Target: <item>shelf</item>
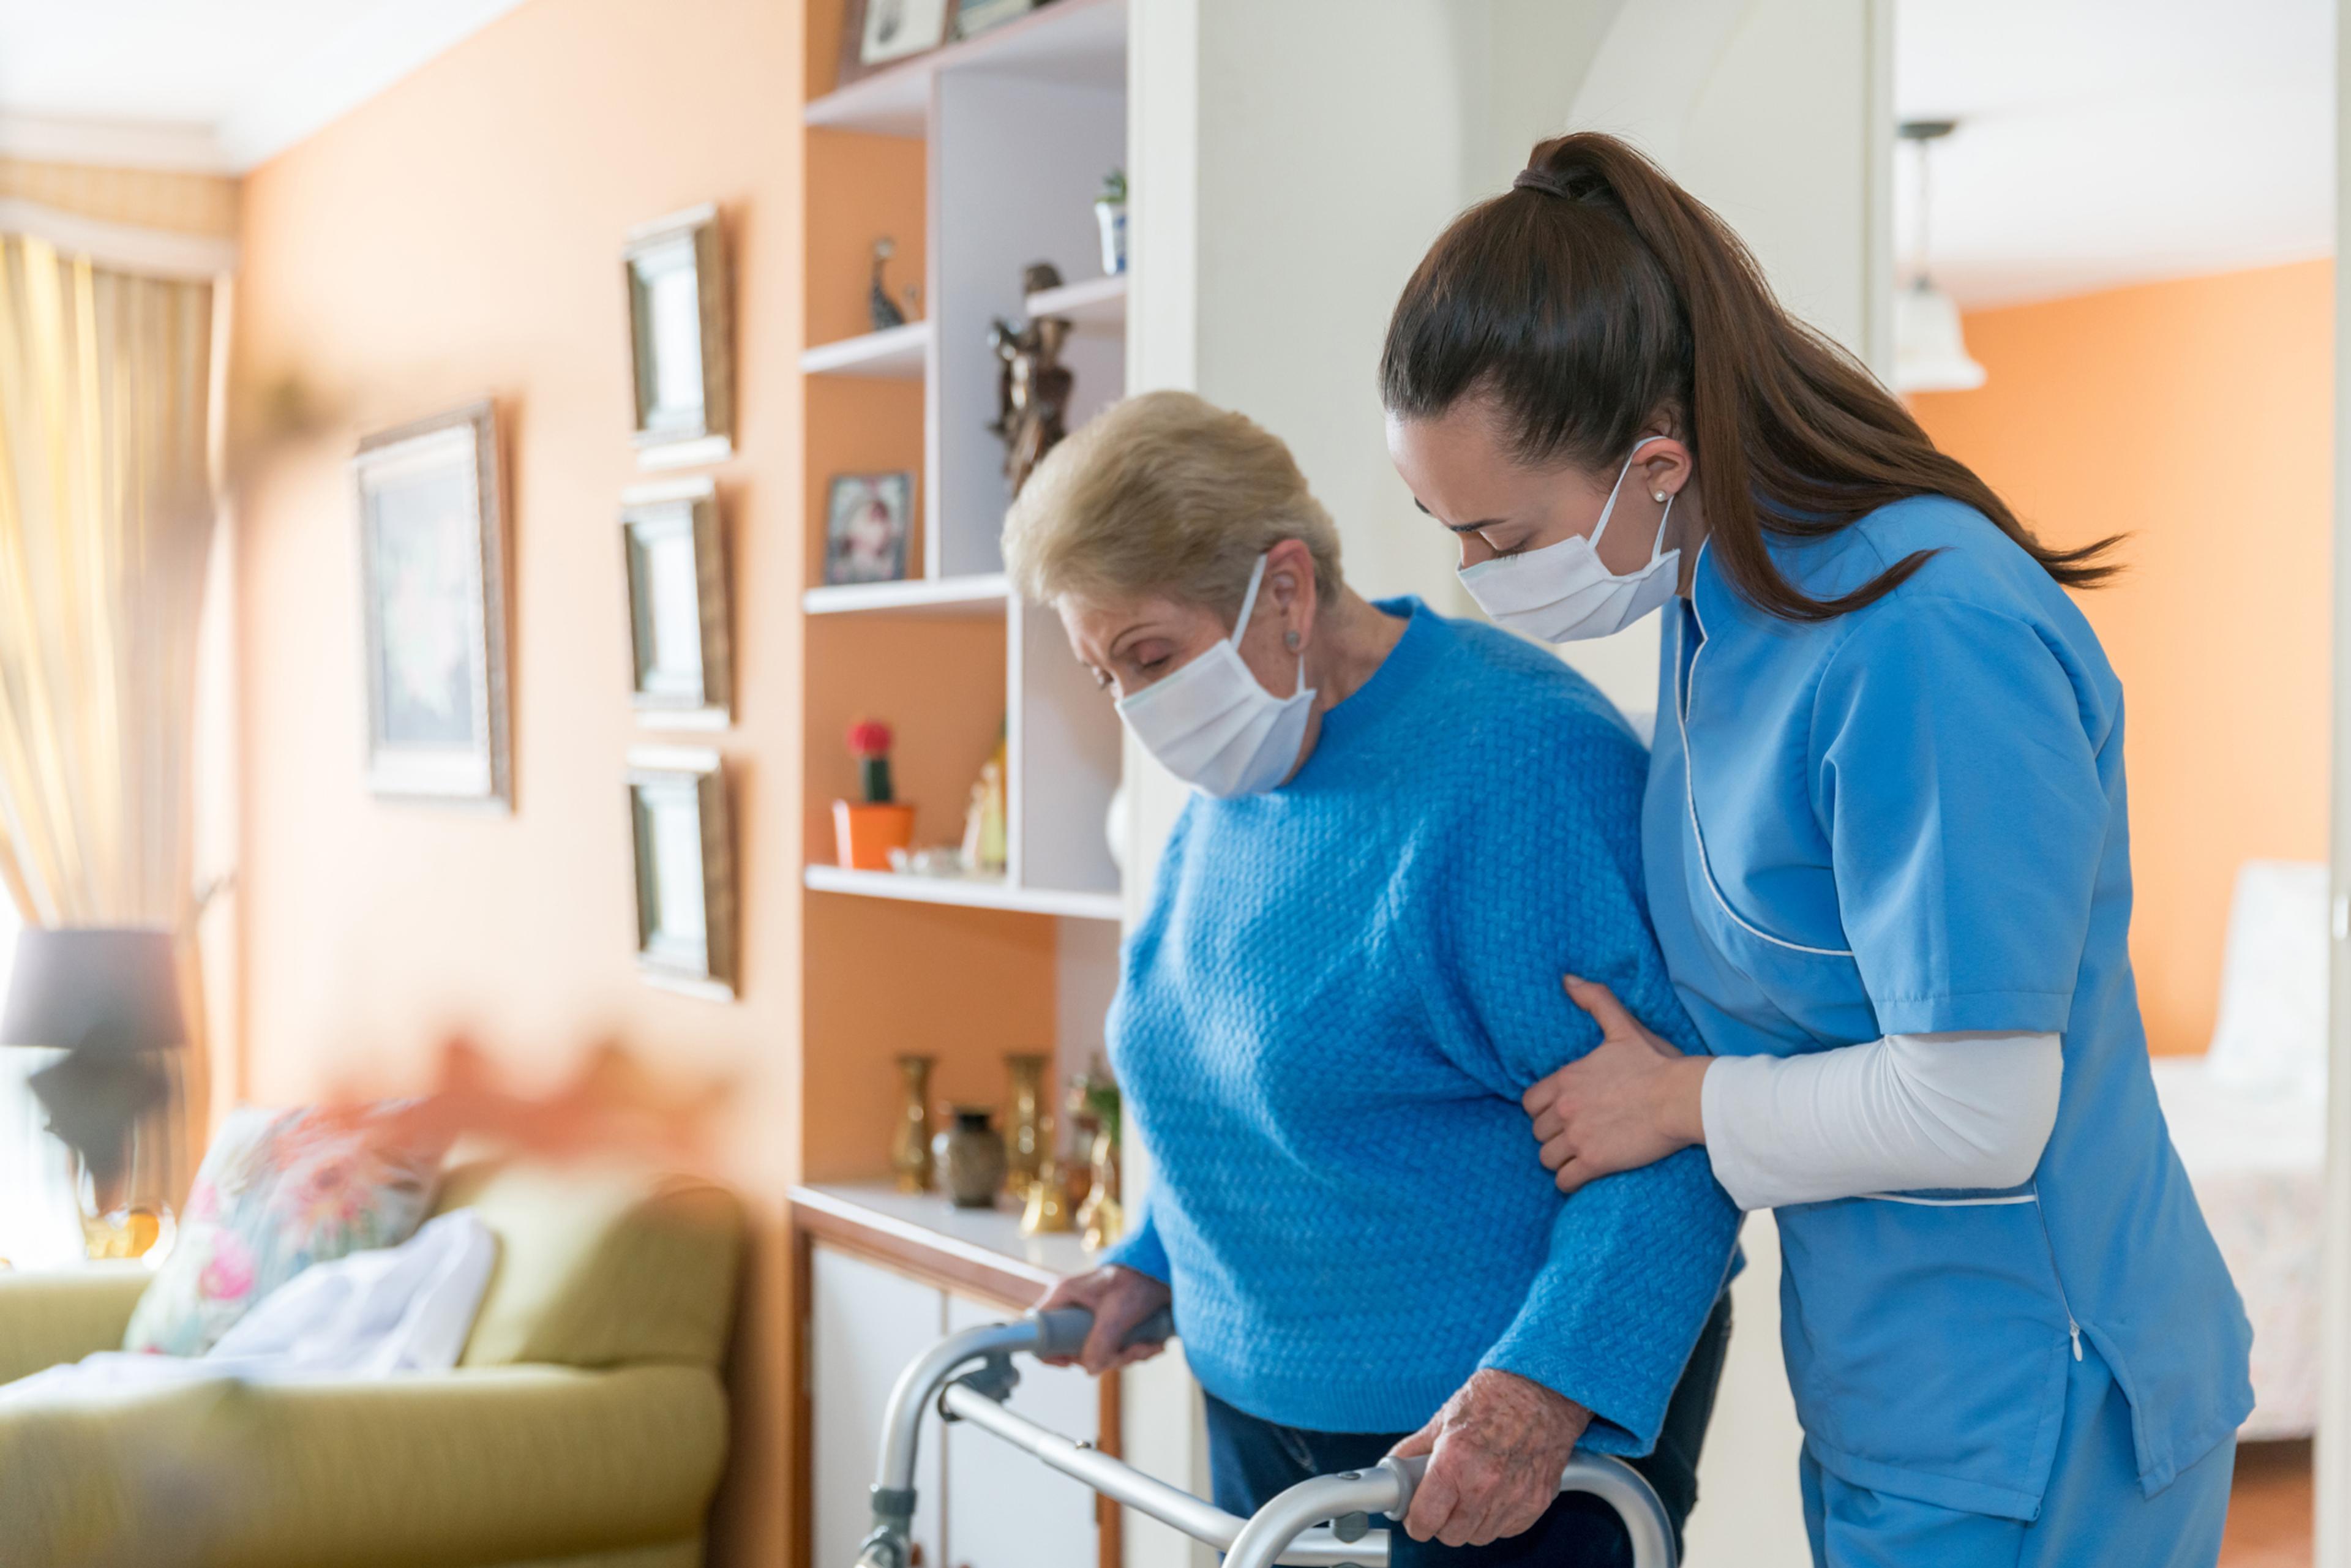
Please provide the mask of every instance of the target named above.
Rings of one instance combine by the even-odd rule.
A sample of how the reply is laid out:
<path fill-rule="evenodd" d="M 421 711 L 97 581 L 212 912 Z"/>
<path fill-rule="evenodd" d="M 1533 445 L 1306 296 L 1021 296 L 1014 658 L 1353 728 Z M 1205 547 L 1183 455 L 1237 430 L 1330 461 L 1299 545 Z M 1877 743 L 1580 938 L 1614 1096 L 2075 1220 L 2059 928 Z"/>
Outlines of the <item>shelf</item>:
<path fill-rule="evenodd" d="M 807 348 L 801 355 L 800 369 L 808 375 L 828 374 L 878 379 L 920 379 L 924 375 L 926 353 L 931 338 L 931 323 L 925 319 L 884 330 Z"/>
<path fill-rule="evenodd" d="M 1126 315 L 1127 275 L 1123 274 L 1073 283 L 1029 295 L 1025 298 L 1025 314 L 1029 318 L 1053 316 L 1066 319 L 1081 330 L 1095 328 L 1123 329 Z"/>
<path fill-rule="evenodd" d="M 804 870 L 805 885 L 815 891 L 1083 918 L 1116 921 L 1123 917 L 1123 901 L 1117 893 L 1083 893 L 1011 887 L 999 881 L 922 876 L 885 872 L 852 870 L 831 865 L 810 864 Z"/>
<path fill-rule="evenodd" d="M 1054 0 L 1026 17 L 881 70 L 808 103 L 803 114 L 808 125 L 915 138 L 925 135 L 933 79 L 943 71 L 972 69 L 1010 76 L 1121 89 L 1125 86 L 1126 0 Z"/>
<path fill-rule="evenodd" d="M 935 580 L 918 579 L 895 581 L 821 586 L 805 591 L 803 611 L 810 615 L 858 612 L 907 615 L 1000 615 L 1009 594 L 1008 580 L 1002 572 Z"/>
<path fill-rule="evenodd" d="M 1022 1310 L 1060 1280 L 1092 1270 L 1098 1261 L 1075 1233 L 1020 1235 L 1021 1208 L 1006 1197 L 986 1209 L 958 1209 L 939 1193 L 904 1194 L 887 1182 L 845 1182 L 793 1187 L 790 1197 L 796 1222 L 818 1238 L 882 1256 L 919 1271 L 951 1276 L 956 1284 L 987 1292 Z"/>

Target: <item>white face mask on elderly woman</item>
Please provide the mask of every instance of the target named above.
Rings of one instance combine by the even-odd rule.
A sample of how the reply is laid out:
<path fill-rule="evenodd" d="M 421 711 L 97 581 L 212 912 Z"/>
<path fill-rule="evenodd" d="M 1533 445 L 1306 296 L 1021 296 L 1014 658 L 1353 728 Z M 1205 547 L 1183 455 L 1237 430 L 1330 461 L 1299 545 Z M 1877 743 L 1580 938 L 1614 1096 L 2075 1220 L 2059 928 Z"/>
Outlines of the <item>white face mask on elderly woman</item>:
<path fill-rule="evenodd" d="M 1458 570 L 1459 580 L 1481 608 L 1501 626 L 1550 643 L 1604 637 L 1622 630 L 1665 604 L 1677 582 L 1678 551 L 1662 549 L 1673 503 L 1667 498 L 1649 562 L 1623 576 L 1611 573 L 1596 554 L 1627 473 L 1642 447 L 1664 437 L 1649 436 L 1635 444 L 1620 473 L 1593 533 L 1515 555 L 1498 557 Z"/>
<path fill-rule="evenodd" d="M 1116 705 L 1119 716 L 1140 743 L 1169 771 L 1207 795 L 1225 798 L 1267 791 L 1283 782 L 1297 762 L 1316 691 L 1305 684 L 1302 654 L 1299 659 L 1297 692 L 1288 699 L 1274 696 L 1254 677 L 1237 648 L 1247 629 L 1266 570 L 1267 557 L 1259 556 L 1234 632 L 1169 675 Z"/>

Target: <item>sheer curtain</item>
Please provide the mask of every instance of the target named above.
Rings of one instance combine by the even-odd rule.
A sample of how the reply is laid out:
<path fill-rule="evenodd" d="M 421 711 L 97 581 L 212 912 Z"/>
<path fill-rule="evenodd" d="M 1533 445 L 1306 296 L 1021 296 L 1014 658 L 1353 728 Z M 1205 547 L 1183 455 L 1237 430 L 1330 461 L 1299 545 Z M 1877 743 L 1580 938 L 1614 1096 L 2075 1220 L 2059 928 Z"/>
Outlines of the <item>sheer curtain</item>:
<path fill-rule="evenodd" d="M 0 891 L 28 925 L 156 925 L 182 933 L 186 1017 L 194 1040 L 172 1064 L 184 1089 L 142 1136 L 133 1200 L 174 1199 L 183 1184 L 202 1115 L 203 1018 L 193 946 L 193 718 L 198 625 L 214 515 L 209 434 L 213 311 L 212 283 L 119 273 L 28 236 L 0 235 Z M 23 1076 L 23 1061 L 0 1061 L 0 1097 Z M 37 1053 L 13 1049 L 0 1057 L 32 1060 Z M 0 1103 L 0 1123 L 14 1123 L 15 1110 Z"/>

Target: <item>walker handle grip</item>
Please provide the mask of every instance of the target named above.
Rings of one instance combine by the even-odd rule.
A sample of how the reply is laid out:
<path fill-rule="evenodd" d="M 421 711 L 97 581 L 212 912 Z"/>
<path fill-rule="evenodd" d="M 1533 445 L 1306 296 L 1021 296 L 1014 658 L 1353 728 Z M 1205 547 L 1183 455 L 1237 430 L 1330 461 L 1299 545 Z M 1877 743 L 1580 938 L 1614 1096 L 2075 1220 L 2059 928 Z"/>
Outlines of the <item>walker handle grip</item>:
<path fill-rule="evenodd" d="M 1082 1307 L 1068 1307 L 1029 1314 L 1039 1329 L 1038 1340 L 1031 1353 L 1040 1356 L 1073 1357 L 1080 1353 L 1093 1325 L 1093 1314 Z M 1163 1307 L 1134 1327 L 1125 1338 L 1124 1346 L 1162 1343 L 1175 1335 L 1171 1309 Z"/>

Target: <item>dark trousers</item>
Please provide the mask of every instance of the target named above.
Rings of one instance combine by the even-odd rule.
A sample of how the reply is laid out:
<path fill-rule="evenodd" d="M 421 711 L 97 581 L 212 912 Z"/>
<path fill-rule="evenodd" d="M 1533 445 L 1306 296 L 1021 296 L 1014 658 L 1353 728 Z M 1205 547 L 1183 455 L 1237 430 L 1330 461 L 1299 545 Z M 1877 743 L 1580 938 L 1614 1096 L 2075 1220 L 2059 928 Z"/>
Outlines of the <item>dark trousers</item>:
<path fill-rule="evenodd" d="M 1407 1434 L 1335 1434 L 1299 1430 L 1261 1420 L 1208 1396 L 1206 1402 L 1210 1467 L 1215 1502 L 1228 1512 L 1247 1516 L 1299 1480 L 1374 1465 Z M 1391 1531 L 1391 1568 L 1499 1568 L 1524 1563 L 1547 1568 L 1631 1568 L 1631 1543 L 1612 1507 L 1586 1494 L 1562 1494 L 1528 1532 L 1482 1547 L 1452 1547 L 1414 1541 L 1400 1530 Z M 1697 1468 L 1730 1333 L 1730 1301 L 1727 1290 L 1709 1316 L 1670 1402 L 1655 1451 L 1632 1462 L 1655 1488 L 1673 1521 L 1677 1540 L 1697 1497 Z M 1374 1528 L 1387 1528 L 1390 1521 L 1374 1518 Z"/>

